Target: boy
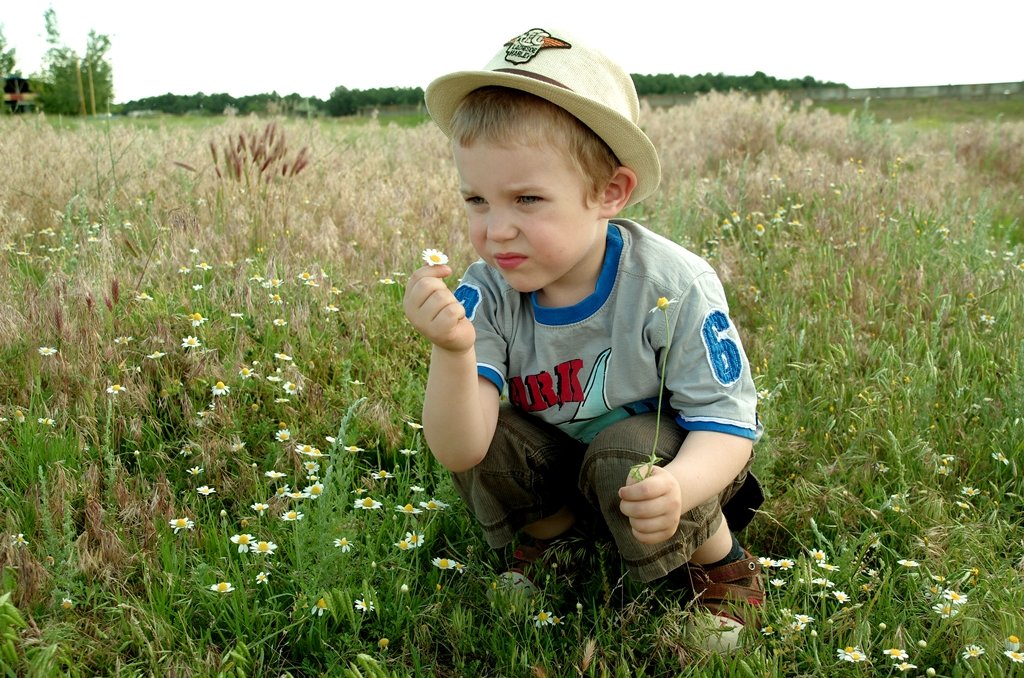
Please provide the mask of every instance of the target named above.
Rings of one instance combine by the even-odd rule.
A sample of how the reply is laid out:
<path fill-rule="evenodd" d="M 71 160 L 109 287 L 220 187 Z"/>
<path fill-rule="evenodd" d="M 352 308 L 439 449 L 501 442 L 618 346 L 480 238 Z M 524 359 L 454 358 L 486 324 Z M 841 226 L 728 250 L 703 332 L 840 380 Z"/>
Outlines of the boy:
<path fill-rule="evenodd" d="M 483 70 L 452 73 L 431 82 L 424 97 L 432 118 L 451 140 L 472 243 L 481 260 L 471 265 L 453 294 L 442 280 L 453 271 L 444 265 L 421 267 L 408 281 L 403 308 L 414 327 L 433 343 L 423 411 L 424 434 L 433 454 L 454 474 L 455 484 L 495 549 L 508 545 L 521 531 L 543 544 L 569 530 L 578 519 L 594 512 L 607 526 L 630 573 L 644 583 L 658 579 L 689 586 L 721 631 L 712 646 L 734 647 L 749 607 L 763 601 L 759 562 L 740 546 L 730 530 L 744 527 L 762 498 L 749 469 L 758 432 L 754 384 L 717 275 L 704 260 L 632 221 L 614 218 L 621 210 L 651 195 L 661 180 L 657 151 L 637 124 L 639 104 L 630 76 L 600 53 L 555 30 L 533 29 L 507 42 Z M 633 468 L 648 461 L 655 447 L 659 464 Z M 666 407 L 657 412 L 663 383 Z"/>

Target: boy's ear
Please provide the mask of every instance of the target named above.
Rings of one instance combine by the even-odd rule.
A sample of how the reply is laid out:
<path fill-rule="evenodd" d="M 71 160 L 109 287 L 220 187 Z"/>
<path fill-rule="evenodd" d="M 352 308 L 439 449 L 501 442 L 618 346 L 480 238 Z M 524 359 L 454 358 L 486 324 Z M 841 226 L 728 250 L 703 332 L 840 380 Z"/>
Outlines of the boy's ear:
<path fill-rule="evenodd" d="M 612 218 L 626 206 L 638 182 L 636 174 L 632 169 L 621 165 L 615 171 L 599 198 L 602 218 Z"/>

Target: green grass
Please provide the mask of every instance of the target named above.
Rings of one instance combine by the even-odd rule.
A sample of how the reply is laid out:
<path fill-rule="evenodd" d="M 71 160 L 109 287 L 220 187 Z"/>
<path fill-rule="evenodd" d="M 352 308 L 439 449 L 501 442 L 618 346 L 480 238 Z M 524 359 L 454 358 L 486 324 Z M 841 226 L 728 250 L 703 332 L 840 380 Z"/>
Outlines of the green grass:
<path fill-rule="evenodd" d="M 61 154 L 64 182 L 41 182 L 55 160 L 24 161 L 9 177 L 13 196 L 0 214 L 0 360 L 0 570 L 0 675 L 432 676 L 892 675 L 885 649 L 903 649 L 920 674 L 931 666 L 940 675 L 1008 675 L 1021 669 L 1004 653 L 1009 636 L 1024 636 L 1021 458 L 1024 454 L 1024 253 L 1012 126 L 985 139 L 990 154 L 945 153 L 957 129 L 944 127 L 936 140 L 873 120 L 826 119 L 735 97 L 652 117 L 650 134 L 662 148 L 667 177 L 657 199 L 630 212 L 707 257 L 722 274 L 761 393 L 760 415 L 766 429 L 754 462 L 769 499 L 741 540 L 768 563 L 769 592 L 761 626 L 735 656 L 710 655 L 685 631 L 689 612 L 672 592 L 626 580 L 610 544 L 565 543 L 541 574 L 542 594 L 533 600 L 494 587 L 511 554 L 490 550 L 417 428 L 429 351 L 400 310 L 403 284 L 424 246 L 446 249 L 457 269 L 471 262 L 444 142 L 430 128 L 289 123 L 288 137 L 312 148 L 311 168 L 288 180 L 257 185 L 216 178 L 206 146 L 237 137 L 237 122 L 210 127 L 85 126 L 53 130 L 4 120 L 7 131 Z M 236 534 L 277 544 L 271 556 L 239 551 Z M 435 498 L 449 506 L 410 515 L 396 509 Z M 318 498 L 290 498 L 280 492 L 316 485 Z M 867 662 L 841 661 L 845 647 L 863 651 Z M 409 532 L 423 539 L 418 548 L 397 547 Z M 967 598 L 944 617 L 944 596 Z M 558 624 L 536 626 L 541 610 L 557 616 Z M 960 657 L 969 644 L 985 648 L 975 660 Z M 319 447 L 322 457 L 303 456 L 295 445 Z M 355 507 L 368 496 L 382 503 L 375 511 Z M 168 216 L 191 209 L 198 225 Z M 715 129 L 689 143 L 683 131 Z M 460 563 L 460 569 L 440 569 L 434 558 Z M 774 115 L 763 140 L 751 136 Z M 194 523 L 175 534 L 176 517 Z M 202 347 L 181 348 L 191 334 Z M 229 594 L 209 589 L 229 581 Z M 231 392 L 211 393 L 220 380 Z"/>
<path fill-rule="evenodd" d="M 963 123 L 983 121 L 1024 121 L 1024 96 L 994 100 L 941 97 L 901 98 L 874 98 L 867 101 L 818 101 L 813 105 L 843 116 L 852 112 L 869 112 L 879 119 L 897 122 L 910 122 L 919 127 L 939 127 L 951 123 Z"/>

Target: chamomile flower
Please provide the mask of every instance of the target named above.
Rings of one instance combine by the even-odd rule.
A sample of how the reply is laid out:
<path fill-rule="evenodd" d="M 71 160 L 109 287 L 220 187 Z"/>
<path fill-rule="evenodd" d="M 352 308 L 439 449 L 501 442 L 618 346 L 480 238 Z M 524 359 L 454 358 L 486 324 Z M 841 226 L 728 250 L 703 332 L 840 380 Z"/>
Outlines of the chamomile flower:
<path fill-rule="evenodd" d="M 917 668 L 917 666 L 913 664 L 906 661 L 901 661 L 901 662 L 894 664 L 893 668 L 900 670 L 902 672 L 906 672 Z"/>
<path fill-rule="evenodd" d="M 943 598 L 954 605 L 962 605 L 967 603 L 968 599 L 967 595 L 958 592 L 950 589 L 948 589 L 943 592 Z"/>
<path fill-rule="evenodd" d="M 115 396 L 120 394 L 127 390 L 120 383 L 109 385 L 106 391 L 107 393 Z"/>
<path fill-rule="evenodd" d="M 419 423 L 411 421 L 406 421 L 407 425 L 415 430 L 421 430 L 423 429 L 423 425 Z"/>
<path fill-rule="evenodd" d="M 375 607 L 373 602 L 367 599 L 356 599 L 354 602 L 355 609 L 363 613 L 375 611 Z"/>
<path fill-rule="evenodd" d="M 956 605 L 947 601 L 947 602 L 935 604 L 931 609 L 935 612 L 943 619 L 947 619 L 957 615 L 959 611 Z"/>
<path fill-rule="evenodd" d="M 537 627 L 554 624 L 553 615 L 549 612 L 541 609 L 534 617 L 534 625 Z"/>
<path fill-rule="evenodd" d="M 289 381 L 284 383 L 282 387 L 285 392 L 289 395 L 295 396 L 300 390 L 299 386 L 292 382 Z"/>
<path fill-rule="evenodd" d="M 407 551 L 416 548 L 410 544 L 408 540 L 404 538 L 394 543 L 394 546 L 398 548 L 401 551 Z"/>
<path fill-rule="evenodd" d="M 152 301 L 153 297 L 149 294 L 145 292 L 140 292 L 135 295 L 134 299 L 141 302 Z"/>
<path fill-rule="evenodd" d="M 848 646 L 837 650 L 837 658 L 843 661 L 854 663 L 866 661 L 867 657 L 859 647 Z"/>
<path fill-rule="evenodd" d="M 342 552 L 345 553 L 350 552 L 352 548 L 352 543 L 345 537 L 344 537 L 334 539 L 334 546 L 341 549 Z"/>
<path fill-rule="evenodd" d="M 819 564 L 826 562 L 827 558 L 826 554 L 822 550 L 818 549 L 814 549 L 809 552 L 810 557 Z"/>
<path fill-rule="evenodd" d="M 285 428 L 282 428 L 275 432 L 275 439 L 281 442 L 287 442 L 291 440 L 291 435 L 289 429 Z"/>
<path fill-rule="evenodd" d="M 432 559 L 431 563 L 436 567 L 443 570 L 454 569 L 456 566 L 456 561 L 446 558 L 436 557 Z"/>
<path fill-rule="evenodd" d="M 356 453 L 364 451 L 364 448 L 354 445 L 343 446 L 344 450 L 351 453 Z"/>
<path fill-rule="evenodd" d="M 443 510 L 448 507 L 448 504 L 434 498 L 429 499 L 431 500 L 420 502 L 419 506 L 429 511 L 439 511 Z"/>
<path fill-rule="evenodd" d="M 300 512 L 294 510 L 290 510 L 285 512 L 281 514 L 281 520 L 287 522 L 293 522 L 300 521 L 304 518 L 304 514 Z"/>
<path fill-rule="evenodd" d="M 850 598 L 848 594 L 840 590 L 832 591 L 832 595 L 839 603 L 844 604 L 850 601 Z"/>
<path fill-rule="evenodd" d="M 882 650 L 882 654 L 889 658 L 896 660 L 905 660 L 909 657 L 905 650 L 901 648 L 890 648 Z"/>
<path fill-rule="evenodd" d="M 392 478 L 395 476 L 386 470 L 382 469 L 381 470 L 373 472 L 370 474 L 372 478 L 379 480 L 387 480 Z"/>
<path fill-rule="evenodd" d="M 322 616 L 328 606 L 327 602 L 325 598 L 321 597 L 316 602 L 312 607 L 310 612 L 315 616 Z"/>
<path fill-rule="evenodd" d="M 422 510 L 413 506 L 410 502 L 404 505 L 400 505 L 395 507 L 395 511 L 407 515 L 415 515 L 423 512 Z"/>
<path fill-rule="evenodd" d="M 406 448 L 399 449 L 399 453 L 407 457 L 412 456 L 417 454 L 417 450 Z"/>
<path fill-rule="evenodd" d="M 369 510 L 375 510 L 381 508 L 382 503 L 369 496 L 367 496 L 360 499 L 355 500 L 354 505 L 354 509 Z"/>
<path fill-rule="evenodd" d="M 260 571 L 256 576 L 255 580 L 257 585 L 264 585 L 268 583 L 269 573 L 265 571 Z"/>
<path fill-rule="evenodd" d="M 773 578 L 770 580 L 770 584 L 778 589 L 786 585 L 786 581 L 780 578 Z"/>
<path fill-rule="evenodd" d="M 188 317 L 193 327 L 198 327 L 204 324 L 207 320 L 207 318 L 203 317 L 201 313 L 196 312 L 189 315 Z"/>
<path fill-rule="evenodd" d="M 285 353 L 281 352 L 275 352 L 274 355 L 275 359 L 286 362 L 292 362 L 293 358 L 289 355 Z"/>
<path fill-rule="evenodd" d="M 442 251 L 435 249 L 429 248 L 422 251 L 422 259 L 428 266 L 444 265 L 448 263 L 449 259 Z"/>
<path fill-rule="evenodd" d="M 775 562 L 775 567 L 784 570 L 791 570 L 795 566 L 795 562 L 792 560 L 787 558 L 783 558 Z"/>
<path fill-rule="evenodd" d="M 650 309 L 649 313 L 654 313 L 660 311 L 667 312 L 668 308 L 673 304 L 678 303 L 678 299 L 669 299 L 665 297 L 658 297 L 656 304 L 652 309 Z"/>
<path fill-rule="evenodd" d="M 975 644 L 968 644 L 964 649 L 961 655 L 964 660 L 970 660 L 979 657 L 985 653 L 985 649 L 982 647 Z"/>
<path fill-rule="evenodd" d="M 215 488 L 205 485 L 199 487 L 196 491 L 201 495 L 206 496 L 210 496 L 216 492 Z"/>
<path fill-rule="evenodd" d="M 273 555 L 278 547 L 274 542 L 268 541 L 258 541 L 250 548 L 251 552 L 266 555 Z"/>
<path fill-rule="evenodd" d="M 270 507 L 268 504 L 261 502 L 256 502 L 251 505 L 252 509 L 257 512 L 257 514 L 262 516 Z"/>
<path fill-rule="evenodd" d="M 316 482 L 309 485 L 305 488 L 302 491 L 306 498 L 313 499 L 319 498 L 323 494 L 324 486 L 320 483 Z"/>
<path fill-rule="evenodd" d="M 156 351 L 145 356 L 145 358 L 153 360 L 157 360 L 165 356 L 166 352 Z"/>
<path fill-rule="evenodd" d="M 182 339 L 181 343 L 181 347 L 187 349 L 191 349 L 198 348 L 202 346 L 201 341 L 197 337 L 193 336 L 187 336 Z"/>
<path fill-rule="evenodd" d="M 1019 651 L 1011 650 L 1006 650 L 1003 654 L 1010 659 L 1013 663 L 1020 664 L 1024 664 L 1024 653 Z"/>
<path fill-rule="evenodd" d="M 55 355 L 58 351 L 55 347 L 42 346 L 38 347 L 38 352 L 40 355 L 45 357 Z"/>
<path fill-rule="evenodd" d="M 911 569 L 917 568 L 920 566 L 919 562 L 911 559 L 900 559 L 896 561 L 900 565 L 906 568 Z"/>
<path fill-rule="evenodd" d="M 211 388 L 211 392 L 213 396 L 218 397 L 230 394 L 230 387 L 226 386 L 223 381 L 218 380 Z"/>
<path fill-rule="evenodd" d="M 236 534 L 231 537 L 230 541 L 238 546 L 238 552 L 241 553 L 248 552 L 254 543 L 254 537 L 250 534 Z"/>
<path fill-rule="evenodd" d="M 199 475 L 203 472 L 203 468 L 199 466 L 195 466 L 186 470 L 189 475 L 195 476 Z"/>
<path fill-rule="evenodd" d="M 1009 465 L 1009 461 L 1005 454 L 1001 452 L 995 452 L 991 454 L 992 459 L 1005 465 Z"/>
<path fill-rule="evenodd" d="M 194 523 L 191 519 L 187 518 L 178 518 L 170 520 L 169 523 L 176 534 L 183 530 L 190 530 L 194 528 Z"/>
<path fill-rule="evenodd" d="M 29 545 L 29 541 L 25 537 L 23 533 L 19 533 L 15 535 L 11 535 L 10 540 L 10 545 L 21 547 Z"/>
<path fill-rule="evenodd" d="M 209 587 L 211 591 L 219 593 L 227 593 L 231 592 L 235 590 L 232 584 L 226 581 L 222 581 L 212 585 Z"/>
<path fill-rule="evenodd" d="M 256 376 L 255 371 L 245 365 L 239 369 L 238 374 L 242 380 L 246 380 Z"/>
<path fill-rule="evenodd" d="M 287 325 L 288 323 L 285 319 L 279 318 L 275 318 L 277 319 L 274 319 L 272 324 L 277 327 L 283 327 Z"/>
<path fill-rule="evenodd" d="M 313 446 L 307 444 L 296 446 L 296 451 L 301 455 L 313 458 L 320 458 L 324 456 L 321 450 Z"/>
<path fill-rule="evenodd" d="M 425 541 L 425 535 L 422 533 L 417 533 L 407 532 L 405 536 L 405 540 L 409 543 L 412 548 L 416 548 L 422 546 Z"/>

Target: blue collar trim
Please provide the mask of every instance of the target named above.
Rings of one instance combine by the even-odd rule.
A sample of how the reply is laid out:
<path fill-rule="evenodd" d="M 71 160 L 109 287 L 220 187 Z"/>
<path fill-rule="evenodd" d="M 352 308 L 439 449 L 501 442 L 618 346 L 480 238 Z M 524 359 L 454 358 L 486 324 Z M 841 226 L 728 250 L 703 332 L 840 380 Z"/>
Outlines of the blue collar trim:
<path fill-rule="evenodd" d="M 575 305 L 564 307 L 547 307 L 539 305 L 536 298 L 536 292 L 529 294 L 536 321 L 541 324 L 553 326 L 574 324 L 587 319 L 603 306 L 609 297 L 614 286 L 623 245 L 623 239 L 618 227 L 609 222 L 606 240 L 606 250 L 603 264 L 594 292 Z"/>

